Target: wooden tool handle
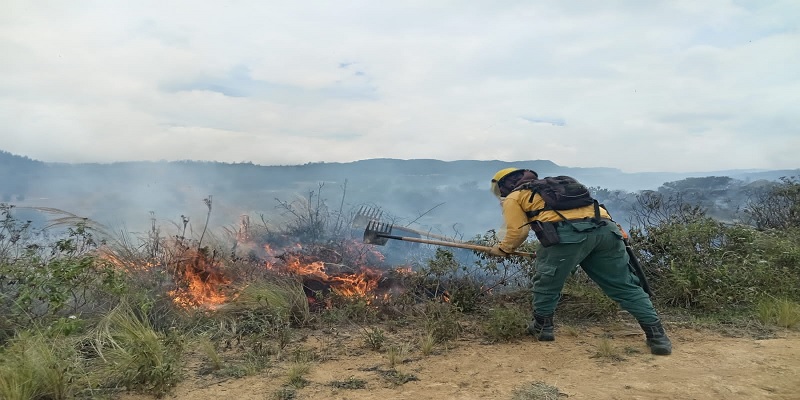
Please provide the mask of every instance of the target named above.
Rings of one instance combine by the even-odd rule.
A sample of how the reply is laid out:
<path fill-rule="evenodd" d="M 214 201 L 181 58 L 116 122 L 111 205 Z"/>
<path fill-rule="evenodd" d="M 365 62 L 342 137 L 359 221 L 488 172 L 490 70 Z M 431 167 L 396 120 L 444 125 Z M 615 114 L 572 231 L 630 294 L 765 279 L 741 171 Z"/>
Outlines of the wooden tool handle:
<path fill-rule="evenodd" d="M 436 245 L 442 246 L 468 249 L 486 252 L 491 251 L 491 247 L 465 243 L 444 241 L 432 240 L 417 238 L 383 234 L 377 234 L 377 236 L 398 240 L 413 242 Z M 520 252 L 508 253 L 512 255 L 535 257 L 536 253 Z"/>

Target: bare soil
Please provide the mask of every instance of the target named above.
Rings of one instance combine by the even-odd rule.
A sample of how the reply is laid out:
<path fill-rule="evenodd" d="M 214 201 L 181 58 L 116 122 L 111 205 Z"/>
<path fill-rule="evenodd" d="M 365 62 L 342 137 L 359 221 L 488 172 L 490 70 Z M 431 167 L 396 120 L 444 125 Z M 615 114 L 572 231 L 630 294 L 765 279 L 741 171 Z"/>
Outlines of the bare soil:
<path fill-rule="evenodd" d="M 800 334 L 796 331 L 778 331 L 765 339 L 724 336 L 718 333 L 686 327 L 667 326 L 675 349 L 671 356 L 652 356 L 648 351 L 639 328 L 629 323 L 608 322 L 581 328 L 558 326 L 556 342 L 537 342 L 528 336 L 509 343 L 487 343 L 477 335 L 468 335 L 446 346 L 438 345 L 430 355 L 422 355 L 418 345 L 419 332 L 401 329 L 387 331 L 387 344 L 381 352 L 366 348 L 362 329 L 309 331 L 297 341 L 301 347 L 317 355 L 305 377 L 309 383 L 295 392 L 295 399 L 414 399 L 511 399 L 515 390 L 533 382 L 540 381 L 559 388 L 561 399 L 800 399 Z M 287 355 L 286 360 L 275 364 L 260 374 L 241 378 L 224 378 L 189 371 L 186 379 L 165 398 L 187 400 L 214 399 L 272 399 L 276 392 L 286 387 L 288 370 L 292 364 Z M 386 347 L 407 343 L 410 349 L 394 369 L 390 367 Z M 334 382 L 362 382 L 363 388 L 336 388 Z M 125 393 L 119 399 L 138 400 L 152 397 Z M 612 346 L 602 356 L 604 343 Z"/>

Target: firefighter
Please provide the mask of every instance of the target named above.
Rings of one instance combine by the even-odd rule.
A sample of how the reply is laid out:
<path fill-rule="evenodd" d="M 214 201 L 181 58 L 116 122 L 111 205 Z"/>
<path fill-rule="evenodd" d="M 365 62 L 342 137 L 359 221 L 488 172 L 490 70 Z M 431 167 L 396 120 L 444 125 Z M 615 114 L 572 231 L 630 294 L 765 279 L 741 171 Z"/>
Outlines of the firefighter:
<path fill-rule="evenodd" d="M 533 320 L 528 327 L 528 332 L 540 341 L 551 341 L 555 340 L 553 316 L 566 280 L 577 264 L 602 289 L 604 293 L 635 317 L 646 335 L 646 343 L 653 355 L 671 355 L 672 345 L 648 295 L 640 285 L 640 281 L 628 266 L 630 259 L 623 241 L 623 232 L 617 224 L 612 221 L 608 212 L 596 203 L 569 209 L 556 209 L 546 204 L 540 194 L 525 188 L 535 181 L 540 182 L 535 171 L 516 168 L 506 168 L 497 172 L 491 180 L 492 193 L 501 200 L 506 232 L 500 243 L 492 247 L 491 254 L 500 257 L 506 257 L 526 240 L 533 222 L 538 238 L 543 226 L 548 227 L 537 252 L 536 269 L 533 279 Z M 546 247 L 542 246 L 548 241 L 553 242 Z"/>

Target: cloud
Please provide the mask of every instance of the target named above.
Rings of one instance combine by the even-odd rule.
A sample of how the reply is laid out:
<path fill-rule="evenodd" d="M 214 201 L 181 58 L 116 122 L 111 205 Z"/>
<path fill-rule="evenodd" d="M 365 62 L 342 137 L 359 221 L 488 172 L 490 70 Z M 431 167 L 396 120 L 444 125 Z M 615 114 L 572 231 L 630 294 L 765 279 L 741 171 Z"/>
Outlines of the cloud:
<path fill-rule="evenodd" d="M 800 49 L 800 5 L 792 1 L 758 2 L 754 1 L 662 2 L 618 1 L 612 5 L 589 1 L 565 2 L 526 1 L 449 3 L 433 2 L 306 1 L 285 3 L 246 1 L 220 4 L 214 2 L 52 3 L 45 7 L 13 0 L 0 20 L 0 120 L 4 150 L 48 161 L 100 161 L 186 159 L 285 164 L 321 161 L 346 161 L 377 157 L 459 159 L 549 159 L 567 166 L 608 166 L 630 171 L 688 171 L 739 168 L 798 168 L 786 145 L 797 145 Z"/>

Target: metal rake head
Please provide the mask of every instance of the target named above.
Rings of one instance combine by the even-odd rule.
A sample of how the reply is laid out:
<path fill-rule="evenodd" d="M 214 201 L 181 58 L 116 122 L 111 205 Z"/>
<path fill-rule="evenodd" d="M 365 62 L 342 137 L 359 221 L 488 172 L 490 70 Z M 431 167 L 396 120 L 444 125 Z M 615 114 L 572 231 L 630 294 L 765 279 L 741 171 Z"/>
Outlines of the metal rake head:
<path fill-rule="evenodd" d="M 393 224 L 385 223 L 373 220 L 367 222 L 367 225 L 364 234 L 364 242 L 369 244 L 384 245 L 387 243 L 389 238 L 381 235 L 391 235 L 393 226 Z"/>
<path fill-rule="evenodd" d="M 359 227 L 364 226 L 371 221 L 376 220 L 380 220 L 383 212 L 381 209 L 372 207 L 370 206 L 362 205 L 353 218 L 352 223 L 351 223 L 353 227 Z"/>

